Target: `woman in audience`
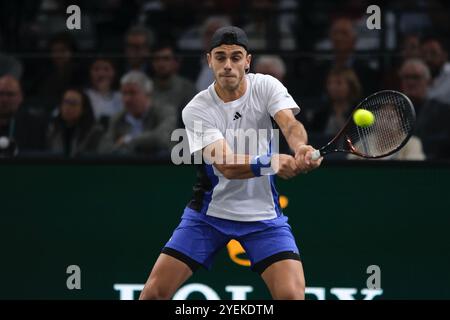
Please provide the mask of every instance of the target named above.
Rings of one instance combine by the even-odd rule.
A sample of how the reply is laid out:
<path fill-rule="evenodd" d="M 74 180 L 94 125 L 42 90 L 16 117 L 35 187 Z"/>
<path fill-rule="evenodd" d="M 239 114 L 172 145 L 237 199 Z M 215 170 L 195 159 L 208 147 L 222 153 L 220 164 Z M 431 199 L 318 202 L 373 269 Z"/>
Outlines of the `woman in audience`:
<path fill-rule="evenodd" d="M 78 89 L 72 88 L 66 90 L 63 95 L 61 103 L 55 116 L 50 122 L 47 133 L 47 150 L 53 153 L 68 156 L 76 156 L 85 153 L 90 153 L 95 152 L 103 131 L 102 126 L 96 125 L 91 105 L 89 99 L 84 92 Z"/>
<path fill-rule="evenodd" d="M 90 100 L 93 110 L 95 119 L 103 125 L 106 130 L 110 118 L 114 115 L 123 110 L 122 100 L 120 92 L 114 89 L 114 84 L 116 73 L 115 67 L 113 61 L 107 58 L 96 58 L 90 66 L 90 79 L 91 87 L 86 90 L 86 93 Z"/>
<path fill-rule="evenodd" d="M 310 130 L 314 132 L 333 136 L 343 127 L 351 112 L 360 99 L 362 90 L 361 85 L 354 71 L 349 68 L 333 68 L 328 74 L 326 80 L 326 98 L 325 102 L 317 111 L 313 116 Z"/>

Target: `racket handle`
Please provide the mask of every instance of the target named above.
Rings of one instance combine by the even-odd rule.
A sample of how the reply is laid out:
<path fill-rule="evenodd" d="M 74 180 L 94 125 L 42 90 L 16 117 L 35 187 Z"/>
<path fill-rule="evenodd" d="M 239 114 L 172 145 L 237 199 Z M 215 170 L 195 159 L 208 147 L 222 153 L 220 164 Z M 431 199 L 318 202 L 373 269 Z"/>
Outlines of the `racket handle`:
<path fill-rule="evenodd" d="M 321 156 L 321 154 L 319 150 L 315 150 L 312 154 L 311 158 L 313 161 L 318 160 Z"/>

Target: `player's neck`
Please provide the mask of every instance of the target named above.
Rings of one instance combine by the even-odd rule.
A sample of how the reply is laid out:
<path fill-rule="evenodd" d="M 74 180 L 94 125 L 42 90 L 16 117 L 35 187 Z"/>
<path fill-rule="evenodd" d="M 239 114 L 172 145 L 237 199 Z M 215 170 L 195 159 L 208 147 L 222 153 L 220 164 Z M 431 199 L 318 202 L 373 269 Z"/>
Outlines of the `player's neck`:
<path fill-rule="evenodd" d="M 244 77 L 237 88 L 233 90 L 228 90 L 220 86 L 219 86 L 217 82 L 215 83 L 214 88 L 217 94 L 222 101 L 226 103 L 229 102 L 236 100 L 240 98 L 245 94 L 247 87 L 247 82 L 245 77 Z"/>

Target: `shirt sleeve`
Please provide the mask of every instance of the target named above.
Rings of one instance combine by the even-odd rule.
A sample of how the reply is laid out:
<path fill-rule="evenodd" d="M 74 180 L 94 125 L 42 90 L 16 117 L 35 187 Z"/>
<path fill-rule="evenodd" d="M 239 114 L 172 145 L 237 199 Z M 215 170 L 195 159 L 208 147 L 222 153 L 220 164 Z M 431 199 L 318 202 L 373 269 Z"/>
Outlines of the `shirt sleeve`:
<path fill-rule="evenodd" d="M 296 102 L 294 101 L 293 97 L 289 94 L 287 89 L 280 81 L 275 78 L 271 76 L 266 75 L 265 85 L 267 96 L 267 100 L 268 102 L 267 107 L 268 111 L 272 117 L 279 111 L 285 109 L 291 109 L 295 115 L 299 113 L 300 109 Z"/>
<path fill-rule="evenodd" d="M 183 109 L 182 116 L 183 122 L 185 126 L 186 132 L 188 138 L 190 151 L 191 154 L 202 149 L 212 143 L 224 138 L 221 132 L 213 122 L 206 112 L 202 111 L 197 108 L 189 106 Z"/>

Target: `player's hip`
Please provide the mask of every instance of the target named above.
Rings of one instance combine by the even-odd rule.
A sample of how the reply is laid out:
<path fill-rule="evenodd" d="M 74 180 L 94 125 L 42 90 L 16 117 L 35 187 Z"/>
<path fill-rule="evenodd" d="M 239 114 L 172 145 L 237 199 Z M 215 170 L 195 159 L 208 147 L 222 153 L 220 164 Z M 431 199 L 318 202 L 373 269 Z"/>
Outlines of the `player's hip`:
<path fill-rule="evenodd" d="M 269 217 L 265 219 L 259 219 L 255 221 L 237 220 L 229 219 L 230 215 L 213 214 L 216 212 L 208 210 L 201 212 L 192 209 L 186 206 L 181 220 L 186 220 L 192 223 L 203 224 L 210 226 L 222 234 L 233 237 L 241 237 L 253 233 L 275 228 L 285 228 L 289 230 L 291 229 L 288 223 L 288 217 L 277 211 L 275 209 L 271 212 L 258 215 L 260 217 Z M 240 217 L 241 218 L 245 219 L 245 213 L 239 213 Z M 254 215 L 250 215 L 250 220 L 256 216 Z"/>

